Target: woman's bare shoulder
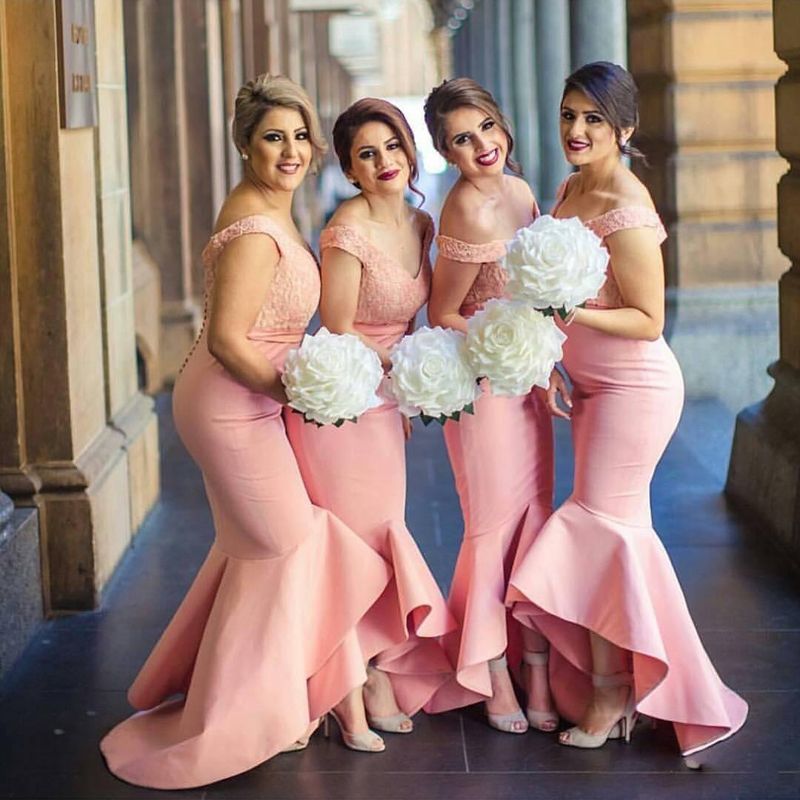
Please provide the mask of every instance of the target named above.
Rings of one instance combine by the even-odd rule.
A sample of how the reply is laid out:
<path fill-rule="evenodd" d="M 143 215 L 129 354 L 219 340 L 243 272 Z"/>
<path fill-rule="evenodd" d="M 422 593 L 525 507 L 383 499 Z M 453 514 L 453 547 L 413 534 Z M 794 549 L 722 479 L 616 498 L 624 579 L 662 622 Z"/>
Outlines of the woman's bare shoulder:
<path fill-rule="evenodd" d="M 349 198 L 341 202 L 330 219 L 326 227 L 341 225 L 359 228 L 363 228 L 369 219 L 369 209 L 361 194 L 351 198 Z"/>
<path fill-rule="evenodd" d="M 486 211 L 485 199 L 475 187 L 465 182 L 459 182 L 453 187 L 446 200 L 441 213 L 439 233 L 454 238 L 467 242 L 477 244 L 487 243 L 496 239 L 496 222 L 493 214 Z"/>

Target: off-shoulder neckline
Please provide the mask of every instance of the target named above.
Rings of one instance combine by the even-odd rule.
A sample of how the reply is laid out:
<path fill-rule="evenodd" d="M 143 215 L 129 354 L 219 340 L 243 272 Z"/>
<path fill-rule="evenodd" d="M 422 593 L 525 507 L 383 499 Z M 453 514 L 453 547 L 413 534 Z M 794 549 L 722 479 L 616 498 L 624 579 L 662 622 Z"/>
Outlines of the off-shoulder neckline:
<path fill-rule="evenodd" d="M 209 242 L 213 242 L 220 237 L 231 228 L 248 220 L 255 219 L 261 219 L 266 220 L 269 226 L 275 229 L 282 234 L 282 238 L 287 240 L 296 247 L 304 251 L 316 261 L 316 256 L 305 241 L 298 241 L 286 228 L 275 221 L 272 217 L 267 214 L 261 213 L 248 214 L 235 220 L 217 231 L 211 234 Z"/>
<path fill-rule="evenodd" d="M 635 210 L 640 211 L 645 211 L 655 216 L 660 219 L 657 211 L 655 208 L 642 204 L 629 204 L 610 209 L 600 214 L 584 220 L 579 217 L 577 218 L 585 225 L 596 222 L 611 214 L 616 213 Z M 563 203 L 566 198 L 569 185 L 573 175 L 577 173 L 572 173 L 563 182 L 560 188 L 553 208 L 550 215 L 555 218 L 566 219 L 569 217 L 556 217 L 556 213 Z"/>
<path fill-rule="evenodd" d="M 401 272 L 409 278 L 412 282 L 416 282 L 422 275 L 427 257 L 427 249 L 433 229 L 433 220 L 428 214 L 425 231 L 422 241 L 420 260 L 416 274 L 412 276 L 403 266 L 401 262 L 395 257 L 384 252 L 370 241 L 357 227 L 346 223 L 338 223 L 334 225 L 330 225 L 323 229 L 321 236 L 326 233 L 338 229 L 342 229 L 348 231 L 353 234 L 364 244 L 375 253 L 382 257 L 386 258 L 396 265 Z"/>

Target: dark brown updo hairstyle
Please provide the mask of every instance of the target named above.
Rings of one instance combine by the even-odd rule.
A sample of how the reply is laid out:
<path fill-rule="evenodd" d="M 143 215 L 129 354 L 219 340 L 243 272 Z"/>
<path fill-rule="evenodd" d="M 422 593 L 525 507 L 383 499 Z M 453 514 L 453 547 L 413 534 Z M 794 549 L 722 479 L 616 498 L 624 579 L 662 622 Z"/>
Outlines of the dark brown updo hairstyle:
<path fill-rule="evenodd" d="M 630 72 L 618 65 L 604 60 L 583 65 L 566 79 L 562 99 L 571 91 L 578 91 L 594 102 L 601 113 L 614 129 L 617 143 L 622 154 L 632 158 L 642 159 L 646 164 L 646 158 L 642 152 L 628 143 L 622 144 L 622 129 L 629 128 L 637 129 L 639 124 L 638 101 L 638 88 Z"/>
<path fill-rule="evenodd" d="M 424 201 L 424 195 L 415 185 L 419 175 L 415 141 L 412 129 L 400 109 L 387 101 L 379 98 L 366 97 L 355 102 L 339 115 L 334 124 L 332 135 L 334 148 L 342 170 L 346 175 L 352 166 L 352 147 L 356 134 L 361 127 L 369 122 L 381 122 L 388 126 L 397 138 L 409 164 L 409 175 L 408 188 Z"/>
<path fill-rule="evenodd" d="M 508 144 L 505 165 L 510 171 L 518 175 L 522 174 L 521 166 L 511 157 L 514 144 L 510 123 L 500 109 L 490 92 L 471 79 L 464 77 L 446 80 L 432 90 L 426 99 L 424 109 L 425 122 L 435 147 L 440 154 L 446 155 L 450 145 L 447 140 L 445 120 L 449 113 L 460 108 L 472 106 L 494 120 L 506 134 Z"/>
<path fill-rule="evenodd" d="M 237 94 L 232 125 L 232 139 L 240 154 L 244 152 L 265 113 L 274 107 L 284 107 L 294 109 L 300 114 L 307 129 L 312 151 L 311 171 L 316 173 L 327 149 L 327 144 L 322 134 L 318 115 L 309 96 L 301 86 L 285 76 L 263 74 L 241 86 Z"/>

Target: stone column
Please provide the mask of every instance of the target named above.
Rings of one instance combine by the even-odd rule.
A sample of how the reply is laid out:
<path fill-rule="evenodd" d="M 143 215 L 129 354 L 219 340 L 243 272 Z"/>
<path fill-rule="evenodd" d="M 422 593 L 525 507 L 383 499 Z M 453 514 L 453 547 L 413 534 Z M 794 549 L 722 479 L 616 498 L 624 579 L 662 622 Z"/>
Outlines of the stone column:
<path fill-rule="evenodd" d="M 549 210 L 554 200 L 557 188 L 568 173 L 568 166 L 564 158 L 559 135 L 559 111 L 564 80 L 570 72 L 569 19 L 569 8 L 565 0 L 535 0 L 535 63 L 539 140 L 540 182 L 536 189 L 542 210 Z"/>
<path fill-rule="evenodd" d="M 482 85 L 486 85 L 487 74 L 486 65 L 487 54 L 484 36 L 483 19 L 483 6 L 487 4 L 490 0 L 476 0 L 475 6 L 470 12 L 467 26 L 468 40 L 467 44 L 469 56 L 469 65 L 470 71 L 468 76 Z"/>
<path fill-rule="evenodd" d="M 480 43 L 483 65 L 483 77 L 481 84 L 496 96 L 498 92 L 498 74 L 495 50 L 496 46 L 498 21 L 496 0 L 483 0 L 476 7 L 475 11 L 479 25 L 480 37 Z"/>
<path fill-rule="evenodd" d="M 534 0 L 514 0 L 512 7 L 511 25 L 511 87 L 513 103 L 515 138 L 515 156 L 522 166 L 527 180 L 531 182 L 537 196 L 540 189 L 539 159 L 538 155 L 539 139 L 536 83 L 534 13 Z"/>
<path fill-rule="evenodd" d="M 776 183 L 786 164 L 775 152 L 772 88 L 782 68 L 772 49 L 772 23 L 769 0 L 748 4 L 747 9 L 734 0 L 716 3 L 714 10 L 694 9 L 677 0 L 669 0 L 655 13 L 649 0 L 629 0 L 631 69 L 640 88 L 641 141 L 652 167 L 638 173 L 647 184 L 670 232 L 665 251 L 668 284 L 685 288 L 776 280 L 787 265 L 775 246 Z"/>
<path fill-rule="evenodd" d="M 586 63 L 601 60 L 609 61 L 623 65 L 627 65 L 626 12 L 626 0 L 570 0 L 570 10 L 571 70 L 575 69 Z"/>
<path fill-rule="evenodd" d="M 511 0 L 497 0 L 492 4 L 491 13 L 494 19 L 494 39 L 491 52 L 493 58 L 496 90 L 496 99 L 502 110 L 511 120 L 515 120 L 514 95 L 512 85 L 513 56 L 512 47 L 512 5 Z"/>
<path fill-rule="evenodd" d="M 47 612 L 91 608 L 158 491 L 157 431 L 151 400 L 137 393 L 131 252 L 121 1 L 98 3 L 95 12 L 98 118 L 96 127 L 62 129 L 59 118 L 58 31 L 55 0 L 11 0 L 0 5 L 0 107 L 15 110 L 1 125 L 0 194 L 4 234 L 0 239 L 0 293 L 11 312 L 0 316 L 11 334 L 0 336 L 0 361 L 4 370 L 0 400 L 0 486 L 21 506 L 35 506 L 39 511 L 42 587 Z"/>
<path fill-rule="evenodd" d="M 778 185 L 778 239 L 780 248 L 791 261 L 791 267 L 779 279 L 780 357 L 768 370 L 775 381 L 773 390 L 765 400 L 743 410 L 737 420 L 726 491 L 731 501 L 753 521 L 755 530 L 778 546 L 800 571 L 800 227 L 798 223 L 800 216 L 800 5 L 792 0 L 774 0 L 774 44 L 776 52 L 789 68 L 779 80 L 775 90 L 778 150 L 789 162 L 789 171 L 782 176 Z"/>

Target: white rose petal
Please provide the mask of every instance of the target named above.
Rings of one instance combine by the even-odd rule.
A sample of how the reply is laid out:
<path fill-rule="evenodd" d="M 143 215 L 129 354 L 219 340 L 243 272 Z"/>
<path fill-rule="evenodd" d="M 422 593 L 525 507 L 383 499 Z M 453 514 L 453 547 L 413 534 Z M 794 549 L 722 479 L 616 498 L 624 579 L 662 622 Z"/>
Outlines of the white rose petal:
<path fill-rule="evenodd" d="M 507 253 L 502 262 L 509 278 L 506 287 L 507 294 L 515 300 L 528 303 L 537 309 L 570 310 L 596 297 L 605 280 L 609 255 L 601 240 L 576 217 L 558 219 L 545 215 L 538 218 L 529 226 L 518 231 L 507 246 Z"/>
<path fill-rule="evenodd" d="M 422 414 L 435 418 L 451 417 L 469 406 L 476 398 L 479 392 L 475 375 L 470 369 L 465 357 L 463 333 L 448 329 L 422 327 L 402 339 L 391 351 L 392 368 L 390 374 L 390 388 L 402 413 L 410 417 Z"/>
<path fill-rule="evenodd" d="M 505 300 L 489 300 L 482 311 L 477 312 L 468 322 L 468 331 L 465 342 L 467 358 L 475 374 L 489 379 L 493 396 L 517 396 L 526 394 L 535 386 L 547 388 L 553 367 L 562 357 L 562 344 L 566 337 L 556 326 L 552 317 L 546 317 L 526 304 Z"/>
<path fill-rule="evenodd" d="M 323 327 L 313 336 L 306 335 L 299 348 L 291 350 L 287 355 L 282 376 L 290 406 L 304 414 L 306 419 L 321 424 L 336 424 L 356 418 L 369 409 L 381 404 L 377 391 L 383 377 L 383 369 L 378 355 L 353 334 L 333 334 Z"/>

